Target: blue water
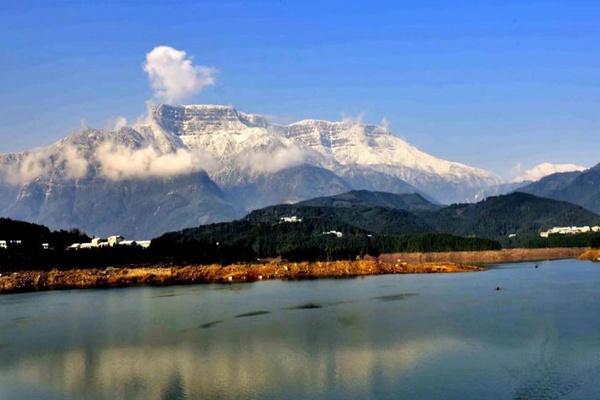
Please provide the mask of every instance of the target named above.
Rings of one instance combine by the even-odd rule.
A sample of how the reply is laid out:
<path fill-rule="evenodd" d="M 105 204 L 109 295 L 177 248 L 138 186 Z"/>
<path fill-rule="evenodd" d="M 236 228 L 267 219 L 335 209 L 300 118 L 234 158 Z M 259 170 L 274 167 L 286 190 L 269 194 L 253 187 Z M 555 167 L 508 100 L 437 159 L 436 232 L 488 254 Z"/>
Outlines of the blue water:
<path fill-rule="evenodd" d="M 536 270 L 533 263 L 505 264 L 477 273 L 379 276 L 356 279 L 285 282 L 275 281 L 228 285 L 213 285 L 50 292 L 0 296 L 0 399 L 381 399 L 600 399 L 600 264 L 569 260 L 540 263 Z"/>

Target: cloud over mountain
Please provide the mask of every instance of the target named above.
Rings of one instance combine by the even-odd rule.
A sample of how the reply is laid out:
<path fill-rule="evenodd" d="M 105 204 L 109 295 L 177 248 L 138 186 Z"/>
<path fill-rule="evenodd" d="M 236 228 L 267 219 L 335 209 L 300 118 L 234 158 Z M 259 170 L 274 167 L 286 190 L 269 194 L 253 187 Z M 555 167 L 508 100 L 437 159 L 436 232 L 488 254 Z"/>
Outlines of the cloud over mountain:
<path fill-rule="evenodd" d="M 107 142 L 100 145 L 96 151 L 95 156 L 100 166 L 100 174 L 104 177 L 111 180 L 138 179 L 157 177 L 170 177 L 180 175 L 184 175 L 203 170 L 212 170 L 215 166 L 215 161 L 209 154 L 199 149 L 193 150 L 180 148 L 173 152 L 163 153 L 150 146 L 139 149 L 132 149 L 113 143 Z"/>
<path fill-rule="evenodd" d="M 258 174 L 273 173 L 288 168 L 300 165 L 306 162 L 309 154 L 307 150 L 295 144 L 284 146 L 273 149 L 251 152 L 244 158 L 239 161 L 244 167 Z"/>
<path fill-rule="evenodd" d="M 88 162 L 75 146 L 66 145 L 61 148 L 59 152 L 50 147 L 37 149 L 27 152 L 18 154 L 13 162 L 0 163 L 2 167 L 0 173 L 0 177 L 14 185 L 26 184 L 35 180 L 49 171 L 56 170 L 63 171 L 64 178 L 69 179 L 77 179 L 86 175 L 89 167 Z"/>
<path fill-rule="evenodd" d="M 169 46 L 157 46 L 146 54 L 146 59 L 143 68 L 148 75 L 152 87 L 154 91 L 154 97 L 156 101 L 172 104 L 177 103 L 192 96 L 208 86 L 214 85 L 216 70 L 215 68 L 193 64 L 192 60 L 185 51 L 178 50 Z"/>

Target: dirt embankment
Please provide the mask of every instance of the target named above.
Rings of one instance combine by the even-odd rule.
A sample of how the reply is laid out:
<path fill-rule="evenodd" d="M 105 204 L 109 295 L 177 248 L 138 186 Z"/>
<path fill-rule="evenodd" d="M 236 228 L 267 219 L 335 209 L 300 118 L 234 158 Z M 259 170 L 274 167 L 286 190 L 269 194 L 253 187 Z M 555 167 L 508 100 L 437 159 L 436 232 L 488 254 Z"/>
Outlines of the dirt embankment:
<path fill-rule="evenodd" d="M 243 282 L 272 279 L 288 280 L 293 279 L 342 278 L 371 275 L 408 273 L 443 273 L 476 271 L 481 268 L 456 263 L 438 262 L 425 263 L 385 262 L 375 259 L 369 260 L 304 263 L 273 262 L 262 264 L 236 264 L 227 266 L 213 265 L 194 265 L 182 267 L 162 267 L 148 268 L 144 267 L 39 271 L 23 271 L 6 274 L 0 277 L 0 293 L 8 293 L 60 289 L 102 288 L 138 285 L 168 285 L 175 284 Z"/>
<path fill-rule="evenodd" d="M 578 258 L 578 259 L 591 261 L 600 262 L 600 249 L 590 249 L 581 254 Z"/>
<path fill-rule="evenodd" d="M 538 249 L 508 249 L 488 251 L 441 252 L 421 253 L 398 253 L 381 255 L 380 258 L 383 262 L 398 261 L 410 263 L 445 262 L 450 262 L 466 264 L 487 264 L 513 262 L 532 261 L 560 259 L 577 258 L 590 249 L 586 248 L 540 248 Z"/>
<path fill-rule="evenodd" d="M 145 267 L 35 271 L 22 271 L 0 275 L 0 293 L 9 293 L 44 290 L 86 288 L 101 288 L 138 285 L 160 285 L 206 283 L 249 282 L 258 280 L 277 279 L 288 280 L 297 279 L 340 278 L 386 274 L 419 273 L 446 273 L 476 271 L 481 269 L 473 264 L 499 263 L 572 258 L 600 261 L 600 250 L 592 250 L 584 248 L 546 248 L 544 249 L 511 249 L 495 251 L 384 254 L 379 257 L 353 261 L 315 262 L 292 263 L 279 261 L 260 264 L 236 264 L 227 266 L 213 265 L 194 265 L 179 267 Z"/>

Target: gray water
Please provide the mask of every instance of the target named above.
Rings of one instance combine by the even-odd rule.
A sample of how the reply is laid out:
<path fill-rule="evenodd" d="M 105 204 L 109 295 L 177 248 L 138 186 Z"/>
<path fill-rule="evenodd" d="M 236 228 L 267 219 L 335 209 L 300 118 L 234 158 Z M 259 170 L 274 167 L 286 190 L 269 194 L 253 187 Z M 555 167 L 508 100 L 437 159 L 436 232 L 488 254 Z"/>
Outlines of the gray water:
<path fill-rule="evenodd" d="M 0 296 L 0 399 L 362 399 L 600 399 L 600 265 L 570 260 L 540 263 L 536 270 L 533 263 L 506 264 L 478 273 L 382 276 L 355 279 L 288 282 L 273 281 L 244 284 L 50 292 Z"/>

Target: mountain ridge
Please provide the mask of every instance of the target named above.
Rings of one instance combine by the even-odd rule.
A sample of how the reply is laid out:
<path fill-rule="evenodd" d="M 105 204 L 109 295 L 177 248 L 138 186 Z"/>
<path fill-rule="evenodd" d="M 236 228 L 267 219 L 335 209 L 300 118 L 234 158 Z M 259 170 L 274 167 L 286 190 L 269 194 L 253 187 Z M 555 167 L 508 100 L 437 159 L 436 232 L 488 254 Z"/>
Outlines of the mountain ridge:
<path fill-rule="evenodd" d="M 88 129 L 47 146 L 25 152 L 0 155 L 0 215 L 48 225 L 52 228 L 67 228 L 84 223 L 87 231 L 102 235 L 117 233 L 136 236 L 142 233 L 153 235 L 190 226 L 200 221 L 208 223 L 238 218 L 251 209 L 362 189 L 406 193 L 417 192 L 441 202 L 465 198 L 500 179 L 489 172 L 434 157 L 419 150 L 391 133 L 388 128 L 351 121 L 305 120 L 286 125 L 270 123 L 266 117 L 241 112 L 230 106 L 212 105 L 169 106 L 160 104 L 139 124 L 114 130 Z M 88 216 L 103 209 L 116 209 L 114 216 L 102 212 L 103 222 Z M 151 217 L 160 214 L 164 220 L 159 223 L 149 223 Z M 135 218 L 123 218 L 131 209 L 138 214 Z M 172 214 L 162 212 L 170 208 Z"/>
<path fill-rule="evenodd" d="M 597 165 L 584 171 L 580 171 L 560 173 L 553 174 L 545 177 L 518 190 L 543 197 L 566 201 L 576 204 L 600 214 L 600 164 Z"/>
<path fill-rule="evenodd" d="M 293 231 L 297 225 L 299 231 L 308 232 L 318 236 L 325 232 L 333 230 L 351 234 L 370 234 L 376 237 L 391 235 L 453 235 L 457 237 L 470 237 L 498 241 L 505 244 L 520 243 L 525 246 L 531 241 L 539 240 L 539 232 L 555 226 L 600 224 L 600 216 L 577 205 L 518 192 L 506 195 L 495 196 L 474 204 L 457 204 L 443 207 L 407 209 L 411 205 L 406 199 L 417 199 L 422 203 L 427 201 L 422 196 L 411 194 L 407 195 L 354 191 L 344 194 L 318 198 L 293 204 L 281 204 L 252 211 L 243 218 L 234 222 L 190 228 L 177 232 L 171 232 L 165 235 L 175 240 L 197 237 L 211 238 L 213 233 L 220 232 L 219 240 L 227 240 L 226 232 L 234 236 L 239 228 L 249 232 L 260 226 L 261 236 L 268 235 L 269 229 Z M 294 222 L 286 222 L 286 217 L 296 217 Z"/>

